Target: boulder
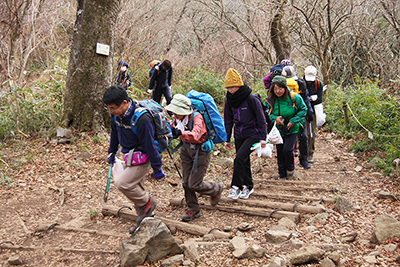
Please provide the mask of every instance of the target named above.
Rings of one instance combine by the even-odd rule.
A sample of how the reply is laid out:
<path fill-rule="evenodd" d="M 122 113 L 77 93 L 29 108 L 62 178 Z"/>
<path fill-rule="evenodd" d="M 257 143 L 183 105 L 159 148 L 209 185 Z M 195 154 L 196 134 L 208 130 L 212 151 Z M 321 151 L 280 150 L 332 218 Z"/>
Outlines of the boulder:
<path fill-rule="evenodd" d="M 166 225 L 160 220 L 150 217 L 143 220 L 137 230 L 131 236 L 129 239 L 122 241 L 122 245 L 120 255 L 122 266 L 131 266 L 142 265 L 147 259 L 151 262 L 155 262 L 168 255 L 173 255 L 182 253 L 182 249 L 174 239 Z"/>
<path fill-rule="evenodd" d="M 282 243 L 288 240 L 292 237 L 292 232 L 283 230 L 270 230 L 265 233 L 265 235 L 266 241 L 273 244 L 277 244 Z"/>
<path fill-rule="evenodd" d="M 316 247 L 312 246 L 308 246 L 300 249 L 292 253 L 285 256 L 286 260 L 291 264 L 296 265 L 306 264 L 312 262 L 317 262 L 324 256 L 325 252 L 325 251 Z"/>
<path fill-rule="evenodd" d="M 238 249 L 233 252 L 233 254 L 236 258 L 241 259 L 245 259 L 243 258 L 249 259 L 260 258 L 264 256 L 267 251 L 266 249 L 258 245 L 254 244 L 247 246 L 244 248 Z"/>
<path fill-rule="evenodd" d="M 343 213 L 349 210 L 352 210 L 353 208 L 353 206 L 350 201 L 341 196 L 339 196 L 336 202 L 336 206 L 337 210 L 341 213 Z"/>
<path fill-rule="evenodd" d="M 376 226 L 372 234 L 371 241 L 373 243 L 382 243 L 388 239 L 394 237 L 400 237 L 400 222 L 398 221 L 394 218 L 388 215 L 379 215 L 375 220 L 375 226 Z"/>

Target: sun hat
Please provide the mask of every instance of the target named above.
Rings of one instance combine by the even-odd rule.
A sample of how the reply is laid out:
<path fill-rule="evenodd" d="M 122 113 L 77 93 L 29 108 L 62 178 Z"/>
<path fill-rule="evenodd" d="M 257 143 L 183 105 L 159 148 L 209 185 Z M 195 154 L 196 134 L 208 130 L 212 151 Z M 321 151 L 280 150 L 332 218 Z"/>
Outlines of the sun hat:
<path fill-rule="evenodd" d="M 170 104 L 165 107 L 167 111 L 170 111 L 176 114 L 181 115 L 188 115 L 192 113 L 191 103 L 190 99 L 185 96 L 181 94 L 175 94 Z"/>
<path fill-rule="evenodd" d="M 287 82 L 285 77 L 281 76 L 275 76 L 272 81 L 271 84 L 272 87 L 274 84 L 278 84 L 284 87 L 287 87 Z"/>
<path fill-rule="evenodd" d="M 317 71 L 316 67 L 312 66 L 307 66 L 309 67 L 306 67 L 304 72 L 305 76 L 305 80 L 308 81 L 314 81 L 316 79 Z"/>
<path fill-rule="evenodd" d="M 295 70 L 293 66 L 285 66 L 282 71 L 282 76 L 288 77 L 292 77 L 292 76 L 296 75 L 296 74 Z"/>
<path fill-rule="evenodd" d="M 225 79 L 225 88 L 233 87 L 238 86 L 240 87 L 244 85 L 244 84 L 239 73 L 234 69 L 232 68 L 230 68 L 227 72 Z"/>

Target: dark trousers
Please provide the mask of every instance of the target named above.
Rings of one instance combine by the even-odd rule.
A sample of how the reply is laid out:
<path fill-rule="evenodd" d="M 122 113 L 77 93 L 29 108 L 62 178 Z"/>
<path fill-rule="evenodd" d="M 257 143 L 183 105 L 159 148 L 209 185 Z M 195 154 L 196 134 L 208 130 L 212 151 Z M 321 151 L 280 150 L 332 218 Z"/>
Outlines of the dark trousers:
<path fill-rule="evenodd" d="M 251 150 L 252 145 L 260 141 L 259 139 L 255 138 L 246 138 L 248 139 L 241 140 L 235 139 L 236 157 L 234 161 L 234 168 L 232 181 L 231 186 L 235 185 L 241 190 L 243 189 L 243 185 L 246 185 L 250 190 L 254 187 L 252 179 L 250 159 L 250 154 L 255 150 Z"/>
<path fill-rule="evenodd" d="M 169 87 L 162 87 L 160 88 L 156 87 L 153 92 L 152 99 L 158 103 L 161 104 L 161 99 L 163 94 L 164 95 L 167 103 L 167 105 L 169 105 L 172 99 L 171 93 Z"/>
<path fill-rule="evenodd" d="M 281 178 L 286 178 L 287 176 L 287 171 L 293 171 L 295 167 L 294 157 L 294 149 L 297 136 L 297 133 L 293 134 L 290 134 L 283 137 L 283 144 L 280 144 L 276 145 L 277 153 L 278 166 L 279 176 Z"/>
<path fill-rule="evenodd" d="M 216 195 L 219 191 L 219 186 L 215 183 L 203 181 L 203 179 L 207 171 L 210 161 L 210 152 L 205 152 L 200 149 L 198 153 L 197 172 L 194 172 L 193 169 L 194 161 L 197 149 L 193 149 L 187 146 L 183 145 L 180 150 L 180 154 L 182 169 L 182 174 L 183 178 L 182 183 L 184 189 L 185 199 L 189 210 L 196 212 L 199 210 L 199 205 L 197 196 L 196 192 L 203 195 L 207 195 L 212 196 Z"/>
<path fill-rule="evenodd" d="M 307 124 L 308 124 L 306 120 L 305 120 L 303 129 L 302 127 L 299 128 L 298 137 L 299 158 L 299 160 L 307 160 L 308 154 L 308 142 L 307 127 L 306 129 Z"/>

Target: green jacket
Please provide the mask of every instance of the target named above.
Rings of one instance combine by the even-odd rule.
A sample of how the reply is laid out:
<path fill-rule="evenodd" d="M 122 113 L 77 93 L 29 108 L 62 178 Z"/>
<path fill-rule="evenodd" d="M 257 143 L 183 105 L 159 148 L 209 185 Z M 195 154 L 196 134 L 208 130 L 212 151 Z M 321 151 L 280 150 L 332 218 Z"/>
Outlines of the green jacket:
<path fill-rule="evenodd" d="M 268 113 L 272 122 L 275 123 L 277 117 L 281 115 L 284 119 L 288 119 L 293 126 L 290 130 L 290 134 L 299 133 L 299 127 L 303 127 L 303 123 L 304 123 L 307 112 L 307 107 L 300 95 L 293 93 L 289 90 L 288 96 L 284 99 L 280 97 L 276 98 L 274 103 L 273 109 L 267 98 L 266 102 Z M 280 125 L 277 125 L 278 129 L 280 129 Z"/>

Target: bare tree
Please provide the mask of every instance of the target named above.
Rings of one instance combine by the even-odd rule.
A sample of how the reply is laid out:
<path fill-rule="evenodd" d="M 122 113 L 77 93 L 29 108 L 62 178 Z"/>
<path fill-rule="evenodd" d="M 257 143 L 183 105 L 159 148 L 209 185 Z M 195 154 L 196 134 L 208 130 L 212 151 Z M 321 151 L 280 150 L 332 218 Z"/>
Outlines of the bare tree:
<path fill-rule="evenodd" d="M 291 47 L 289 39 L 289 35 L 287 27 L 282 20 L 284 16 L 284 8 L 287 1 L 281 1 L 279 0 L 274 4 L 276 12 L 273 17 L 271 24 L 271 40 L 274 47 L 277 60 L 279 62 L 286 58 L 290 58 L 291 52 Z"/>
<path fill-rule="evenodd" d="M 321 67 L 324 83 L 329 84 L 331 80 L 330 72 L 331 56 L 330 52 L 332 44 L 335 38 L 338 38 L 338 35 L 345 34 L 344 24 L 351 16 L 355 15 L 355 6 L 364 4 L 362 2 L 353 0 L 343 0 L 339 1 L 325 0 L 313 0 L 295 1 L 291 0 L 291 5 L 296 12 L 293 18 L 296 24 L 293 27 L 296 39 L 294 40 L 299 40 L 302 48 L 308 50 L 313 57 L 310 62 Z"/>
<path fill-rule="evenodd" d="M 62 122 L 64 126 L 72 126 L 79 130 L 88 131 L 92 130 L 98 132 L 102 130 L 103 123 L 102 114 L 104 110 L 103 108 L 102 97 L 104 90 L 111 85 L 113 52 L 113 30 L 119 10 L 119 1 L 115 0 L 111 1 L 107 0 L 78 0 L 78 5 L 74 30 L 73 42 L 71 48 L 66 84 Z M 96 53 L 96 44 L 98 43 L 110 45 L 110 56 L 101 55 Z"/>

